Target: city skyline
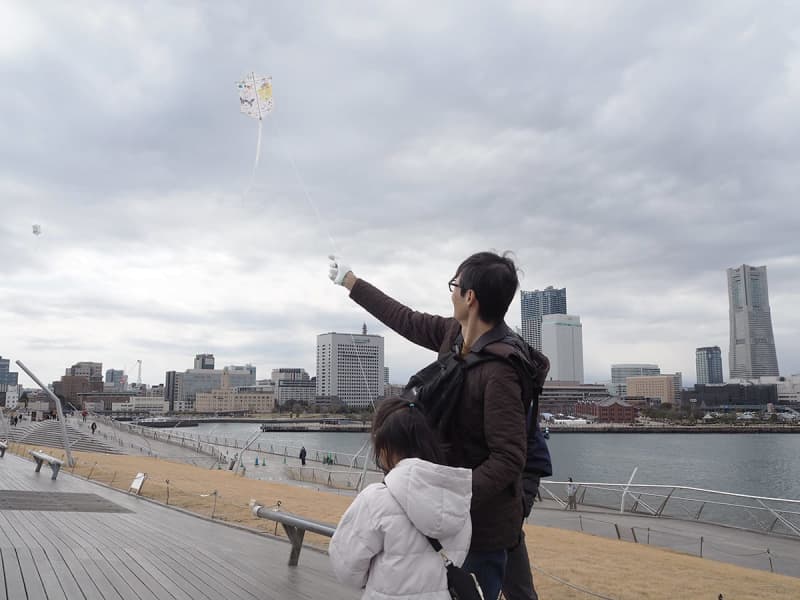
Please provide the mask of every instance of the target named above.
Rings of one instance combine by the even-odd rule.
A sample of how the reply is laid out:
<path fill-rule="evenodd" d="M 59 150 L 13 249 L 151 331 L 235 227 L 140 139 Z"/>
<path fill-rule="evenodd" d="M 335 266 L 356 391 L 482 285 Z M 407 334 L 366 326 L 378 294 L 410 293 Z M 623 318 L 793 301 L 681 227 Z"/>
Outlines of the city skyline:
<path fill-rule="evenodd" d="M 738 264 L 768 265 L 775 344 L 782 373 L 800 373 L 800 270 L 797 136 L 793 135 L 800 95 L 796 82 L 797 46 L 792 27 L 800 20 L 800 5 L 765 6 L 752 0 L 722 6 L 657 3 L 470 3 L 450 2 L 392 5 L 197 4 L 145 6 L 123 0 L 107 11 L 9 0 L 2 5 L 11 34 L 0 41 L 4 126 L 0 142 L 0 261 L 0 353 L 23 362 L 44 381 L 54 381 L 75 361 L 98 360 L 135 378 L 138 359 L 144 382 L 160 383 L 166 371 L 185 368 L 185 357 L 209 350 L 232 365 L 251 362 L 263 373 L 283 365 L 315 370 L 314 336 L 321 331 L 358 331 L 365 319 L 371 332 L 383 336 L 394 382 L 401 382 L 435 356 L 382 327 L 327 279 L 328 254 L 339 254 L 357 273 L 409 306 L 434 314 L 452 314 L 447 283 L 466 256 L 485 249 L 514 250 L 524 291 L 554 284 L 569 290 L 569 312 L 582 317 L 585 381 L 607 381 L 610 362 L 657 362 L 665 372 L 695 373 L 695 347 L 719 345 L 727 365 L 729 332 L 725 269 Z M 273 76 L 274 111 L 263 121 L 259 163 L 255 164 L 258 124 L 240 113 L 235 81 L 250 71 Z M 520 326 L 518 296 L 509 309 L 508 325 Z M 56 80 L 59 100 L 42 106 Z"/>

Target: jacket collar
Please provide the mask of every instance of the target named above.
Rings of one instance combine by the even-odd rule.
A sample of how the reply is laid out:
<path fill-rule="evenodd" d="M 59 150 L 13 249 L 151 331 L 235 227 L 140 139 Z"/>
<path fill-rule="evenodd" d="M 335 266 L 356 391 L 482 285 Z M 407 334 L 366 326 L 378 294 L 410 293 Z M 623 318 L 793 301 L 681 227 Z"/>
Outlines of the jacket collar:
<path fill-rule="evenodd" d="M 500 321 L 496 326 L 480 336 L 473 345 L 470 351 L 473 352 L 480 352 L 488 345 L 495 342 L 501 341 L 511 333 L 510 329 L 504 321 Z M 455 340 L 455 346 L 459 351 L 463 344 L 463 336 L 460 332 Z"/>

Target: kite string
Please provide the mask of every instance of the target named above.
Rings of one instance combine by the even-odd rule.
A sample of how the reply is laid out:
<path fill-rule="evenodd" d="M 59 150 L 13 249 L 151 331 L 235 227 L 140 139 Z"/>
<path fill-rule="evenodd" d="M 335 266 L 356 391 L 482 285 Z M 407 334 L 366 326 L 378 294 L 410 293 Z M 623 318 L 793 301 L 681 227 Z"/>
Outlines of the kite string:
<path fill-rule="evenodd" d="M 289 161 L 293 171 L 299 183 L 307 202 L 315 213 L 318 223 L 326 233 L 332 249 L 335 256 L 339 254 L 337 245 L 329 229 L 323 220 L 320 212 L 315 202 L 314 202 L 294 159 L 292 152 L 287 148 L 286 155 Z M 373 409 L 375 408 L 374 398 L 372 398 L 369 384 L 363 364 L 353 334 L 349 333 L 350 337 L 353 344 L 360 371 Z M 383 373 L 377 373 L 378 378 L 383 377 Z"/>

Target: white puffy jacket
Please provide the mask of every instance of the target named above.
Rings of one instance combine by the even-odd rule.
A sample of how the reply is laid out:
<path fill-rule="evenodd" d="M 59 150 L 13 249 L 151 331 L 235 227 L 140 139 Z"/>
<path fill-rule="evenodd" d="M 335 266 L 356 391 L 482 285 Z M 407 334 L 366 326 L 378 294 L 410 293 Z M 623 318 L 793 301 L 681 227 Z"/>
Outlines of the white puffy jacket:
<path fill-rule="evenodd" d="M 442 558 L 432 547 L 423 534 L 439 539 L 448 557 L 457 565 L 462 565 L 470 546 L 471 534 L 470 506 L 471 498 L 471 470 L 449 467 L 412 458 L 402 460 L 386 475 L 384 483 L 368 485 L 355 499 L 343 516 L 330 543 L 329 552 L 335 574 L 343 584 L 359 589 L 365 588 L 362 599 L 389 600 L 407 599 L 424 600 L 451 600 L 446 584 L 446 572 Z"/>

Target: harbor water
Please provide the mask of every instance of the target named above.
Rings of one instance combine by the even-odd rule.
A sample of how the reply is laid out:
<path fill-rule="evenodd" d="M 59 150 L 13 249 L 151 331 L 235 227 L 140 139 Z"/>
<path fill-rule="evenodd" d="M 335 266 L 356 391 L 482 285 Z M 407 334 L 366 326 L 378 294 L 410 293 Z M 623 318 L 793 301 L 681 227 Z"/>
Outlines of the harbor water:
<path fill-rule="evenodd" d="M 553 433 L 548 441 L 554 467 L 553 480 L 564 480 L 571 476 L 577 481 L 618 483 L 627 481 L 636 467 L 638 467 L 634 483 L 690 486 L 729 492 L 800 500 L 800 434 L 671 434 Z M 316 451 L 344 455 L 356 454 L 370 436 L 365 433 L 317 432 L 267 432 L 261 434 L 256 443 L 262 448 L 272 447 L 277 451 L 286 448 L 291 455 L 296 448 L 305 445 L 312 459 Z M 191 428 L 191 435 L 244 442 L 258 430 L 258 425 L 250 423 L 213 423 Z"/>

